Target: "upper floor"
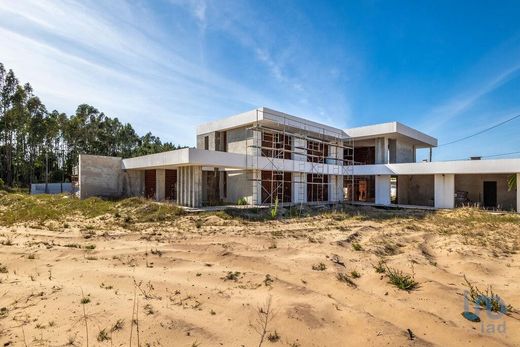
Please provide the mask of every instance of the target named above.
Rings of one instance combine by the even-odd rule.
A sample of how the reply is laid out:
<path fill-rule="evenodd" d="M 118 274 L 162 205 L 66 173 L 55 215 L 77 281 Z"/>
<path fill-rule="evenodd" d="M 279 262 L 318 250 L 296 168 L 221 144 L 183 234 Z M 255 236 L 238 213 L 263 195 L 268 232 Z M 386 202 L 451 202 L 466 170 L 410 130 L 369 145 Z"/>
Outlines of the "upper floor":
<path fill-rule="evenodd" d="M 197 129 L 197 149 L 254 155 L 283 159 L 302 160 L 310 162 L 334 164 L 338 165 L 359 164 L 416 163 L 416 151 L 421 148 L 431 148 L 437 146 L 437 139 L 397 122 L 393 122 L 346 129 L 340 129 L 263 107 L 237 115 L 202 124 Z"/>

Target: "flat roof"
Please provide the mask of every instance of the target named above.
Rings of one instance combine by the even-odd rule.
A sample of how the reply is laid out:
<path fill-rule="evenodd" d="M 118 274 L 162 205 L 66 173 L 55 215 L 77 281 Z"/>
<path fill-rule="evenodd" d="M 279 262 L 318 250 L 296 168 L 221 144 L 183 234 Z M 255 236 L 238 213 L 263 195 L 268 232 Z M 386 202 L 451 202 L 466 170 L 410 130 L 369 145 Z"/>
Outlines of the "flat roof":
<path fill-rule="evenodd" d="M 205 134 L 217 131 L 223 131 L 250 125 L 255 123 L 280 125 L 303 130 L 327 136 L 345 139 L 351 138 L 358 140 L 371 139 L 386 136 L 390 138 L 404 138 L 408 141 L 416 143 L 420 147 L 437 147 L 437 139 L 410 127 L 398 122 L 383 123 L 360 127 L 346 129 L 344 130 L 278 111 L 265 107 L 261 107 L 240 114 L 201 124 L 197 128 L 197 135 Z"/>
<path fill-rule="evenodd" d="M 391 138 L 405 137 L 412 141 L 417 142 L 424 147 L 436 147 L 438 143 L 437 139 L 417 130 L 407 126 L 399 122 L 389 122 L 387 123 L 383 123 L 360 127 L 345 129 L 346 134 L 355 140 L 371 139 L 385 136 Z"/>
<path fill-rule="evenodd" d="M 223 131 L 245 126 L 257 122 L 263 124 L 268 124 L 273 123 L 277 125 L 286 125 L 287 127 L 300 129 L 329 136 L 344 138 L 348 137 L 342 129 L 315 122 L 304 118 L 291 115 L 265 107 L 262 107 L 252 110 L 236 115 L 201 124 L 197 128 L 197 135 L 210 133 L 216 131 Z"/>

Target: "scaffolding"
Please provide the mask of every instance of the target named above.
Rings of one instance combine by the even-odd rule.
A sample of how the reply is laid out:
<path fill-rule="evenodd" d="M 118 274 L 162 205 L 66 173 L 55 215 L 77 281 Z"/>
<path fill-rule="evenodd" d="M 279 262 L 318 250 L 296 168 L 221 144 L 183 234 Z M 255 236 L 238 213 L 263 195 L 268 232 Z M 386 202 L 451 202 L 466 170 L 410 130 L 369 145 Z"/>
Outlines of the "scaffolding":
<path fill-rule="evenodd" d="M 248 129 L 246 157 L 246 165 L 249 181 L 253 182 L 253 190 L 251 204 L 272 205 L 277 201 L 279 205 L 309 202 L 328 202 L 330 194 L 335 194 L 334 201 L 344 200 L 343 190 L 338 191 L 338 180 L 342 180 L 340 187 L 346 184 L 354 188 L 354 177 L 353 173 L 354 159 L 354 140 L 347 137 L 340 131 L 311 122 L 306 122 L 282 113 L 273 113 L 263 110 L 256 110 L 256 121 Z M 272 122 L 258 120 L 261 113 L 277 117 Z M 334 182 L 332 182 L 329 175 L 334 175 Z M 288 165 L 287 161 L 291 161 L 292 165 Z"/>

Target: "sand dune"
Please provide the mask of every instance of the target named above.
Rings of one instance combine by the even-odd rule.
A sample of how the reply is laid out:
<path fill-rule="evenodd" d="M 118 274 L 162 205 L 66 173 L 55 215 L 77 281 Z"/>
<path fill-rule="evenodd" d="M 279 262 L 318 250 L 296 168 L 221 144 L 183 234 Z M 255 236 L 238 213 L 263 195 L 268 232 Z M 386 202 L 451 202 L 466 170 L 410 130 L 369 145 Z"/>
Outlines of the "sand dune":
<path fill-rule="evenodd" d="M 455 212 L 441 213 L 433 218 L 396 212 L 391 218 L 357 217 L 351 214 L 331 213 L 310 217 L 258 222 L 223 218 L 218 215 L 189 215 L 158 223 L 141 223 L 125 228 L 106 217 L 70 219 L 66 229 L 61 222 L 50 222 L 37 228 L 29 223 L 1 227 L 0 263 L 6 268 L 0 275 L 0 342 L 6 346 L 87 346 L 95 346 L 198 346 L 258 346 L 261 338 L 257 322 L 270 297 L 273 315 L 269 316 L 264 346 L 463 346 L 514 346 L 520 344 L 520 324 L 517 313 L 491 320 L 483 311 L 481 324 L 470 322 L 460 315 L 464 310 L 464 275 L 482 290 L 489 284 L 508 304 L 520 308 L 520 274 L 518 248 L 520 226 L 513 221 L 456 221 Z M 382 258 L 389 267 L 413 274 L 420 287 L 409 292 L 401 290 L 389 283 L 386 275 L 373 270 Z M 337 280 L 337 273 L 347 274 L 353 285 Z"/>

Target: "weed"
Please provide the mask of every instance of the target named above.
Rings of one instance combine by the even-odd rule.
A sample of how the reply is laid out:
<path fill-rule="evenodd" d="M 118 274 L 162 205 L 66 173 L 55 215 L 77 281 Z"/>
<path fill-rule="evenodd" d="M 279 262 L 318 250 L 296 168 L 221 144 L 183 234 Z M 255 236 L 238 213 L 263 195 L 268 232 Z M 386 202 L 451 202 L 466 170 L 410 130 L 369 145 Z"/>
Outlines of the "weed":
<path fill-rule="evenodd" d="M 48 326 L 50 327 L 54 327 L 55 325 L 55 321 L 49 321 Z"/>
<path fill-rule="evenodd" d="M 64 247 L 71 248 L 80 248 L 82 247 L 78 244 L 74 244 L 76 243 L 72 244 L 65 244 Z"/>
<path fill-rule="evenodd" d="M 352 246 L 353 250 L 357 251 L 361 251 L 363 250 L 362 246 L 358 243 L 352 243 Z"/>
<path fill-rule="evenodd" d="M 216 312 L 212 309 L 211 308 L 210 314 L 212 315 L 216 315 Z"/>
<path fill-rule="evenodd" d="M 280 337 L 276 330 L 275 329 L 274 333 L 269 333 L 268 338 L 267 336 L 268 341 L 273 343 L 279 341 L 280 339 Z"/>
<path fill-rule="evenodd" d="M 386 274 L 389 279 L 389 282 L 398 288 L 402 290 L 410 291 L 416 289 L 419 284 L 414 278 L 414 274 L 412 270 L 412 274 L 407 274 L 400 270 L 386 266 Z"/>
<path fill-rule="evenodd" d="M 322 262 L 321 262 L 317 264 L 313 264 L 312 266 L 312 270 L 317 271 L 325 271 L 327 269 L 326 265 Z"/>
<path fill-rule="evenodd" d="M 111 339 L 108 333 L 104 327 L 103 329 L 99 331 L 97 338 L 98 343 L 99 342 L 102 342 L 107 341 Z"/>
<path fill-rule="evenodd" d="M 273 207 L 272 207 L 270 211 L 271 219 L 276 219 L 276 218 L 278 214 L 278 210 L 279 202 L 278 197 L 275 198 L 275 203 Z"/>
<path fill-rule="evenodd" d="M 96 245 L 92 244 L 88 244 L 90 245 L 86 245 L 84 248 L 88 250 L 94 250 L 96 247 Z"/>
<path fill-rule="evenodd" d="M 35 259 L 35 254 L 29 254 L 28 257 L 28 259 L 33 260 Z"/>
<path fill-rule="evenodd" d="M 198 219 L 195 221 L 195 225 L 197 229 L 200 229 L 203 225 L 203 221 L 200 219 Z"/>
<path fill-rule="evenodd" d="M 145 313 L 148 315 L 152 315 L 156 313 L 152 305 L 150 304 L 146 304 L 143 309 L 144 309 Z"/>
<path fill-rule="evenodd" d="M 156 255 L 160 257 L 161 257 L 163 253 L 161 253 L 163 252 L 157 249 L 153 250 L 155 249 L 151 249 L 151 254 Z"/>
<path fill-rule="evenodd" d="M 254 330 L 256 331 L 260 338 L 259 342 L 258 347 L 262 346 L 267 334 L 268 327 L 273 318 L 274 318 L 274 314 L 272 306 L 272 298 L 273 297 L 269 296 L 265 305 L 257 308 L 257 318 L 253 324 L 251 324 Z"/>
<path fill-rule="evenodd" d="M 87 304 L 91 302 L 91 299 L 88 297 L 83 297 L 80 302 L 83 305 Z"/>
<path fill-rule="evenodd" d="M 14 245 L 13 241 L 11 237 L 6 237 L 5 239 L 0 242 L 0 244 L 4 245 L 5 246 L 10 246 Z"/>
<path fill-rule="evenodd" d="M 247 199 L 244 197 L 242 197 L 237 200 L 237 205 L 247 205 Z"/>
<path fill-rule="evenodd" d="M 361 277 L 361 274 L 355 270 L 354 270 L 350 273 L 352 277 L 352 278 L 356 279 Z"/>
<path fill-rule="evenodd" d="M 338 281 L 343 282 L 350 286 L 351 287 L 356 288 L 357 286 L 356 284 L 347 274 L 343 273 L 338 273 L 337 276 L 336 275 Z"/>
<path fill-rule="evenodd" d="M 114 332 L 122 330 L 124 327 L 124 320 L 122 319 L 118 319 L 115 324 L 111 327 L 110 332 Z"/>
<path fill-rule="evenodd" d="M 237 271 L 233 272 L 234 271 L 229 271 L 225 277 L 222 278 L 226 281 L 235 281 L 235 282 L 239 280 L 240 276 L 241 273 Z"/>
<path fill-rule="evenodd" d="M 376 273 L 385 273 L 386 271 L 386 267 L 385 269 L 386 263 L 383 259 L 380 259 L 377 265 L 372 265 Z"/>
<path fill-rule="evenodd" d="M 270 274 L 266 274 L 265 278 L 263 282 L 265 286 L 271 286 L 271 285 L 274 281 L 274 280 L 271 276 Z"/>
<path fill-rule="evenodd" d="M 8 271 L 7 266 L 3 265 L 0 262 L 0 273 L 8 273 Z"/>
<path fill-rule="evenodd" d="M 485 292 L 483 292 L 477 287 L 470 283 L 464 274 L 464 279 L 469 290 L 469 294 L 466 294 L 466 298 L 475 304 L 494 312 L 508 313 L 513 311 L 513 307 L 510 305 L 506 305 L 499 295 L 494 292 L 491 285 L 486 288 Z"/>
<path fill-rule="evenodd" d="M 0 318 L 8 317 L 7 316 L 9 311 L 7 307 L 3 307 L 1 308 L 0 309 Z"/>

